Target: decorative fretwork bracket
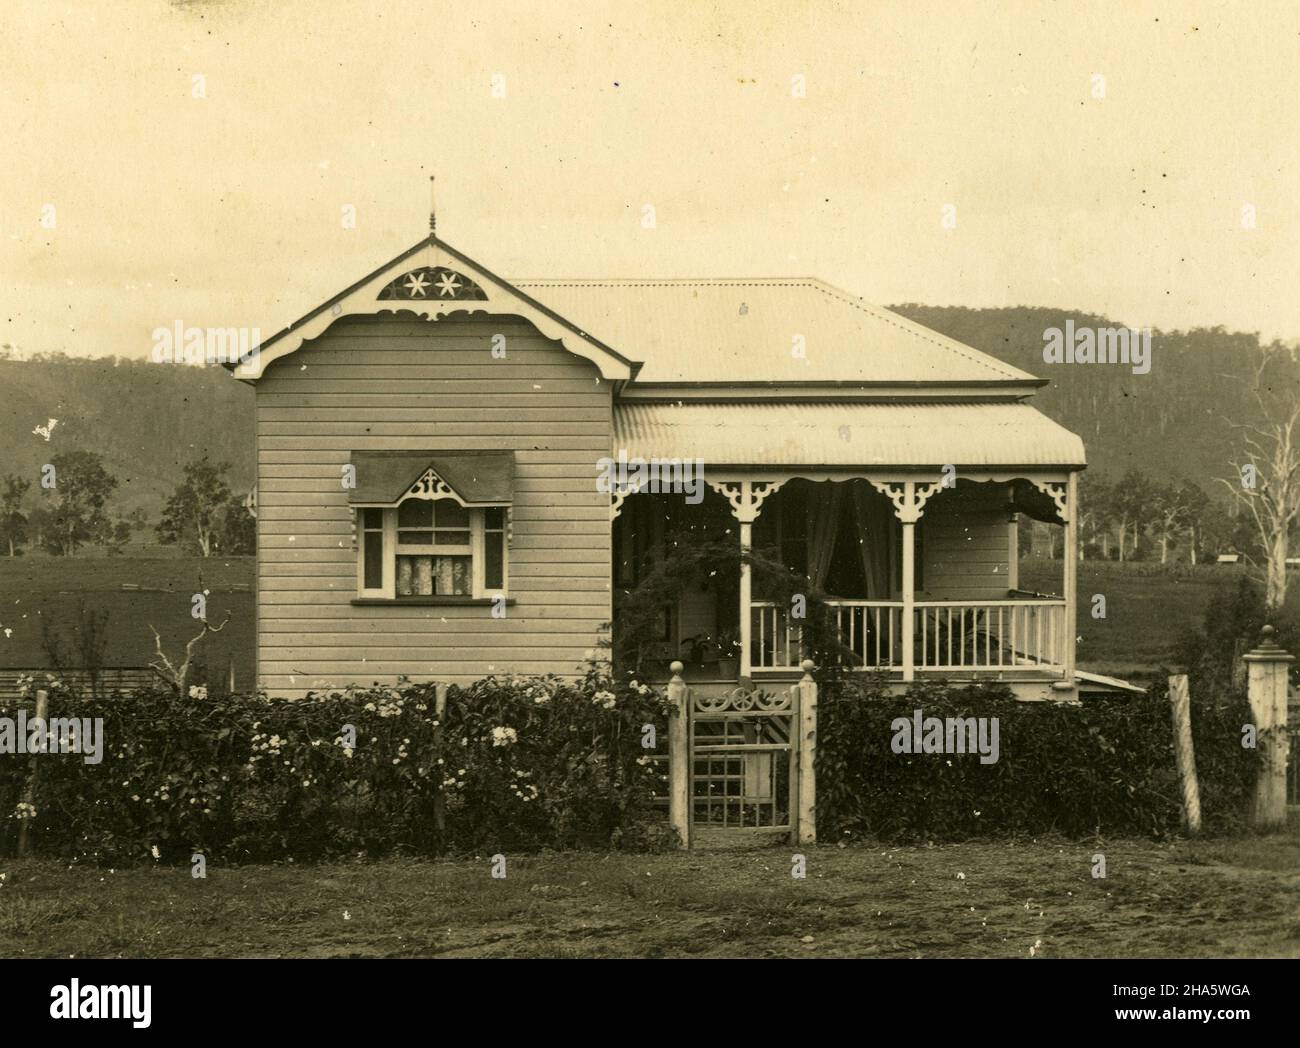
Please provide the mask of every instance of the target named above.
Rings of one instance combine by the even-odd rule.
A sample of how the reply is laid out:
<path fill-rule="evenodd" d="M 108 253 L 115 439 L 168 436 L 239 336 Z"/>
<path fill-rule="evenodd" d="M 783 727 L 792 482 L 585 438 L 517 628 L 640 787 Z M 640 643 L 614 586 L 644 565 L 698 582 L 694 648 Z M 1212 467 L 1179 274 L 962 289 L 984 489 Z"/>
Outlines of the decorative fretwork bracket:
<path fill-rule="evenodd" d="M 870 479 L 872 486 L 891 501 L 895 509 L 895 514 L 902 523 L 916 523 L 923 514 L 925 505 L 931 497 L 943 488 L 943 482 L 915 482 L 912 486 L 912 498 L 910 504 L 908 498 L 908 483 L 899 481 L 881 481 Z"/>
<path fill-rule="evenodd" d="M 634 493 L 627 489 L 612 488 L 610 494 L 610 518 L 611 522 L 618 518 L 624 501 L 628 495 Z"/>
<path fill-rule="evenodd" d="M 460 501 L 454 490 L 441 479 L 433 469 L 429 468 L 426 472 L 411 485 L 402 498 L 419 498 L 429 500 L 434 500 L 444 498 L 452 498 Z"/>
<path fill-rule="evenodd" d="M 785 480 L 741 481 L 715 481 L 706 479 L 707 483 L 716 491 L 727 499 L 738 522 L 744 524 L 751 524 L 760 516 L 762 504 L 767 497 L 773 494 L 783 486 Z"/>
<path fill-rule="evenodd" d="M 1030 483 L 1041 492 L 1051 498 L 1057 507 L 1058 515 L 1064 522 L 1069 520 L 1070 508 L 1068 504 L 1068 485 L 1060 482 L 1039 480 L 1030 478 Z"/>

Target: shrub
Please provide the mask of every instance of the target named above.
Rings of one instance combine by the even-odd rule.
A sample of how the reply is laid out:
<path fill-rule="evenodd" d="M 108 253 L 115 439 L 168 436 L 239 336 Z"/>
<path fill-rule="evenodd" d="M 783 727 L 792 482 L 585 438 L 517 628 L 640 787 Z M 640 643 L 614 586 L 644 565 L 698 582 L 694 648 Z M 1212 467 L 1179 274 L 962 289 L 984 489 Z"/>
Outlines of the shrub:
<path fill-rule="evenodd" d="M 145 859 L 155 850 L 162 860 L 187 862 L 195 851 L 216 862 L 307 860 L 349 854 L 465 852 L 574 847 L 650 847 L 663 843 L 653 825 L 664 822 L 655 802 L 665 795 L 659 768 L 642 745 L 644 725 L 652 725 L 660 751 L 666 739 L 666 708 L 661 697 L 645 685 L 615 684 L 594 670 L 581 680 L 488 678 L 465 688 L 450 686 L 443 724 L 437 721 L 432 683 L 318 692 L 297 701 L 248 695 L 178 697 L 173 689 L 146 690 L 99 700 L 52 686 L 50 716 L 104 718 L 103 762 L 91 766 L 75 754 L 41 757 L 34 826 L 41 850 L 76 860 L 116 862 Z M 0 760 L 0 801 L 12 829 L 31 761 L 13 755 Z M 440 804 L 446 816 L 442 832 L 435 814 Z"/>
<path fill-rule="evenodd" d="M 1132 702 L 1092 701 L 1082 707 L 1018 702 L 1003 685 L 953 687 L 933 682 L 919 683 L 902 696 L 892 696 L 881 677 L 828 679 L 818 698 L 818 835 L 825 841 L 850 834 L 890 840 L 959 839 L 998 834 L 1166 834 L 1179 829 L 1180 791 L 1174 762 L 1170 710 L 1162 685 Z M 1251 719 L 1243 698 L 1216 703 L 1193 698 L 1193 729 L 1205 827 L 1210 830 L 1239 826 L 1254 775 L 1256 751 L 1241 748 L 1241 726 Z M 972 755 L 896 754 L 890 749 L 895 718 L 910 718 L 917 708 L 927 717 L 998 717 L 1000 734 L 998 762 L 985 765 Z"/>

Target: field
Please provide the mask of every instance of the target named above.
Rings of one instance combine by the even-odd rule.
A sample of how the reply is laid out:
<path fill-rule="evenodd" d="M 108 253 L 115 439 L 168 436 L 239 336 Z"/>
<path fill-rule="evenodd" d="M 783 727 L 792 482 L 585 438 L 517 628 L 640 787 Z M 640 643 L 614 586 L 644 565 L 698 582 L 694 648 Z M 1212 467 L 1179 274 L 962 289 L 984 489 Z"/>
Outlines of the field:
<path fill-rule="evenodd" d="M 223 674 L 228 660 L 233 661 L 237 684 L 246 687 L 253 683 L 255 558 L 126 557 L 52 557 L 36 555 L 16 558 L 0 558 L 0 627 L 11 631 L 7 636 L 0 631 L 0 668 L 30 668 L 51 666 L 44 644 L 44 623 L 49 623 L 75 654 L 80 605 L 107 613 L 104 664 L 108 666 L 145 667 L 155 656 L 152 626 L 156 627 L 171 658 L 183 655 L 185 643 L 200 629 L 191 615 L 192 595 L 206 589 L 209 621 L 216 626 L 230 613 L 230 624 L 207 640 L 210 665 Z"/>
<path fill-rule="evenodd" d="M 150 623 L 158 628 L 169 651 L 178 652 L 195 630 L 189 614 L 191 595 L 198 590 L 200 576 L 209 594 L 209 620 L 218 624 L 230 610 L 232 623 L 220 635 L 210 638 L 212 665 L 221 668 L 232 659 L 240 687 L 253 677 L 255 557 L 201 559 L 174 555 L 56 558 L 36 556 L 0 559 L 0 627 L 14 630 L 7 638 L 0 634 L 0 668 L 48 666 L 42 643 L 41 619 L 48 619 L 70 634 L 77 620 L 79 602 L 109 612 L 106 665 L 143 666 L 154 656 Z M 1148 674 L 1169 663 L 1181 635 L 1201 625 L 1206 604 L 1218 586 L 1231 585 L 1241 576 L 1238 568 L 1209 566 L 1163 572 L 1156 566 L 1084 561 L 1079 569 L 1079 663 L 1082 668 L 1122 677 Z M 1024 560 L 1021 567 L 1022 587 L 1053 593 L 1060 590 L 1061 561 Z M 1094 593 L 1107 597 L 1107 618 L 1095 620 L 1090 613 Z"/>
<path fill-rule="evenodd" d="M 1078 635 L 1077 660 L 1080 668 L 1123 678 L 1148 674 L 1171 664 L 1178 643 L 1189 630 L 1201 630 L 1207 604 L 1218 588 L 1235 586 L 1243 573 L 1238 566 L 1203 565 L 1192 568 L 1182 564 L 1164 571 L 1156 564 L 1082 561 L 1078 573 Z M 1020 566 L 1020 587 L 1041 592 L 1061 592 L 1061 561 L 1025 559 Z M 1105 619 L 1092 617 L 1093 598 L 1098 593 L 1106 598 Z"/>
<path fill-rule="evenodd" d="M 489 860 L 360 862 L 308 867 L 209 868 L 207 879 L 194 879 L 187 868 L 90 869 L 43 860 L 0 864 L 0 956 L 15 957 L 894 957 L 1300 957 L 1300 831 L 1231 840 L 1163 843 L 1129 840 L 1089 843 L 1060 840 L 982 842 L 930 847 L 806 847 L 807 877 L 794 879 L 789 845 L 651 856 L 576 853 L 507 857 L 506 878 L 492 879 Z M 1096 853 L 1105 854 L 1106 878 L 1090 874 Z"/>

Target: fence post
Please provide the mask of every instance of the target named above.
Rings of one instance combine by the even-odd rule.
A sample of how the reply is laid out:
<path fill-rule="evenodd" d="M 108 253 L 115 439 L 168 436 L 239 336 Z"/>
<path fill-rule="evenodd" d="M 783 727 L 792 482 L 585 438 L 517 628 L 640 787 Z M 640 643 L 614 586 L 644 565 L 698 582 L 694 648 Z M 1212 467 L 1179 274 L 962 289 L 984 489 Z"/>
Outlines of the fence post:
<path fill-rule="evenodd" d="M 817 684 L 811 674 L 816 664 L 810 659 L 805 659 L 800 663 L 804 674 L 798 686 L 800 691 L 798 718 L 798 770 L 799 774 L 798 791 L 798 841 L 805 844 L 816 843 L 816 785 L 815 768 L 816 748 Z"/>
<path fill-rule="evenodd" d="M 1173 724 L 1176 762 L 1182 790 L 1182 820 L 1184 829 L 1190 834 L 1200 833 L 1201 817 L 1199 791 L 1194 755 L 1190 710 L 1188 675 L 1173 675 L 1168 678 L 1168 689 Z"/>
<path fill-rule="evenodd" d="M 1273 641 L 1274 627 L 1266 625 L 1262 628 L 1259 646 L 1242 657 L 1248 668 L 1248 697 L 1262 758 L 1255 787 L 1252 823 L 1258 828 L 1279 828 L 1286 824 L 1286 770 L 1289 742 L 1287 727 L 1287 702 L 1289 667 L 1295 659 Z"/>
<path fill-rule="evenodd" d="M 48 740 L 48 692 L 43 689 L 37 691 L 35 717 L 41 721 L 45 738 L 39 743 L 39 748 L 31 756 L 29 777 L 23 796 L 23 803 L 34 806 L 39 773 L 39 756 Z M 27 857 L 31 850 L 30 827 L 33 819 L 26 817 L 20 821 L 18 844 L 18 857 Z"/>
<path fill-rule="evenodd" d="M 442 784 L 446 777 L 446 764 L 440 767 L 435 766 L 434 772 L 437 777 L 437 791 L 434 796 L 433 809 L 435 828 L 438 838 L 437 845 L 440 851 L 445 850 L 446 818 L 445 793 Z M 443 737 L 448 687 L 446 683 L 435 683 L 435 719 L 438 725 L 433 730 L 436 752 L 442 753 L 441 741 Z"/>
<path fill-rule="evenodd" d="M 690 777 L 691 773 L 688 732 L 688 711 L 689 691 L 681 675 L 684 668 L 682 661 L 673 661 L 670 666 L 671 677 L 667 690 L 669 705 L 668 741 L 669 769 L 669 817 L 671 826 L 676 830 L 685 849 L 691 847 Z"/>

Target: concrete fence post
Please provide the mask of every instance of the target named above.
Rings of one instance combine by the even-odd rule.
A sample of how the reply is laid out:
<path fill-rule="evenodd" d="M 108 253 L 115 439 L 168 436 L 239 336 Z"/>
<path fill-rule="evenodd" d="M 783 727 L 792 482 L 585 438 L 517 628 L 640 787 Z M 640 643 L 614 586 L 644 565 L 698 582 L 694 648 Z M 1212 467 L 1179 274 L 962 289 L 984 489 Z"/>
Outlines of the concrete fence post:
<path fill-rule="evenodd" d="M 1289 668 L 1294 658 L 1273 641 L 1275 630 L 1271 625 L 1264 625 L 1259 645 L 1242 657 L 1248 669 L 1248 697 L 1262 759 L 1255 786 L 1252 824 L 1262 829 L 1280 828 L 1286 824 L 1286 772 L 1289 743 L 1287 727 L 1287 703 Z"/>
<path fill-rule="evenodd" d="M 817 697 L 818 686 L 812 675 L 815 665 L 811 659 L 804 659 L 801 664 L 803 676 L 799 683 L 798 732 L 798 808 L 797 823 L 799 843 L 809 844 L 816 842 L 816 782 L 815 769 L 816 747 Z"/>
<path fill-rule="evenodd" d="M 678 834 L 683 848 L 691 847 L 690 779 L 691 775 L 688 730 L 688 703 L 691 695 L 682 677 L 683 662 L 673 661 L 670 667 L 672 675 L 666 691 L 670 705 L 668 730 L 669 782 L 669 818 L 671 826 Z"/>

